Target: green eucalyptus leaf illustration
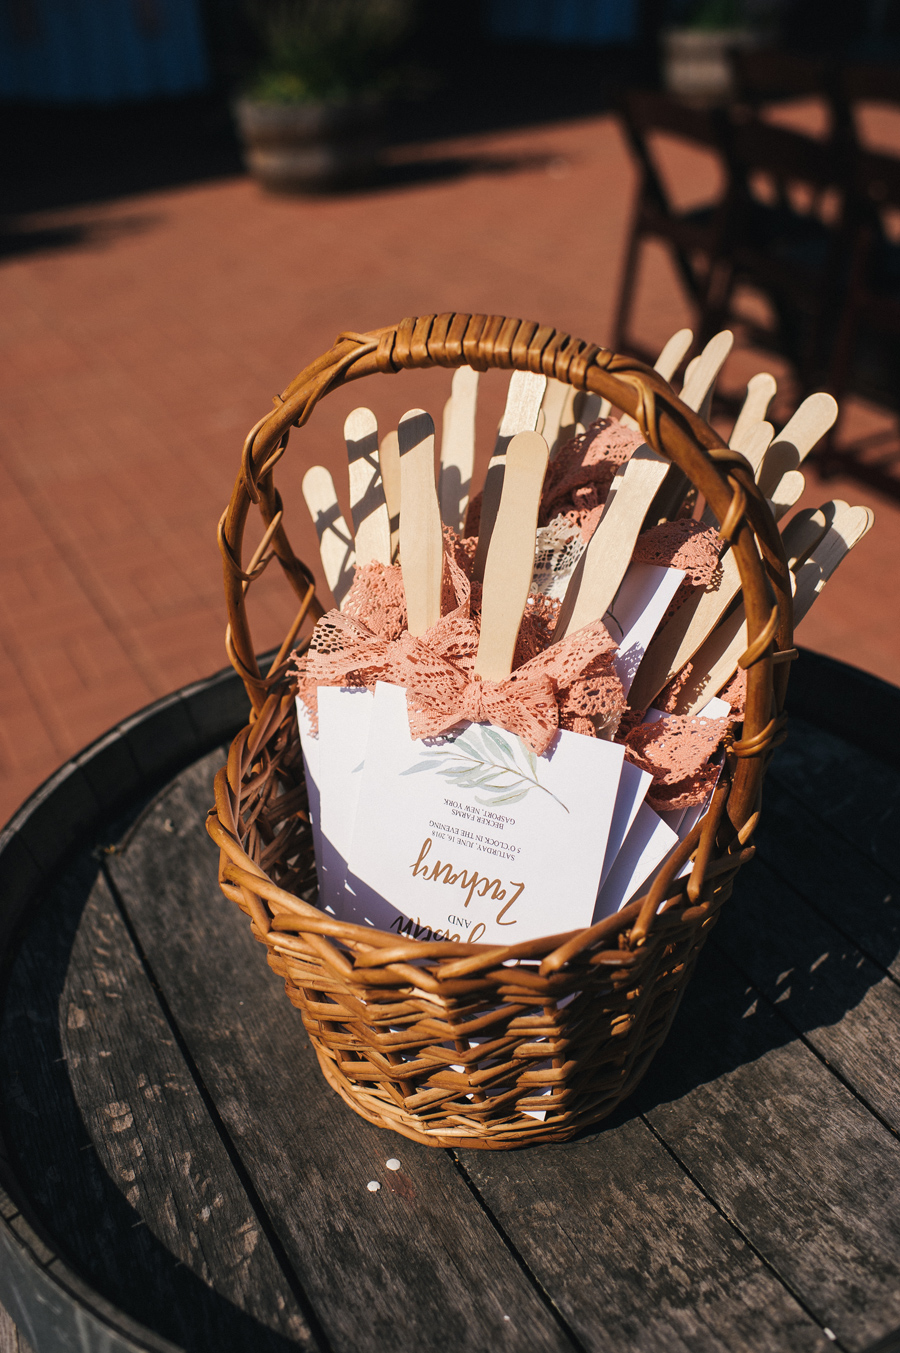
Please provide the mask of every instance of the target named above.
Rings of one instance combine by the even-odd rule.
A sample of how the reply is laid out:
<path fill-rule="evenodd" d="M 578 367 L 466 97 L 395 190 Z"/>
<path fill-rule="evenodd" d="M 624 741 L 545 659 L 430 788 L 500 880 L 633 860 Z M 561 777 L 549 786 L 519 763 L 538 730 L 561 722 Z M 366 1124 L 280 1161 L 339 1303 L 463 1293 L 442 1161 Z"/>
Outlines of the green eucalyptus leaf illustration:
<path fill-rule="evenodd" d="M 454 751 L 460 750 L 472 757 L 478 757 L 481 749 L 471 741 L 469 739 L 474 730 L 477 726 L 473 725 L 466 733 L 459 735 L 454 741 L 451 746 Z"/>
<path fill-rule="evenodd" d="M 509 761 L 515 767 L 515 758 L 514 753 L 508 742 L 492 727 L 485 726 L 482 730 L 483 737 L 486 743 L 493 743 L 495 748 L 499 750 Z"/>
<path fill-rule="evenodd" d="M 399 773 L 403 776 L 407 776 L 426 771 L 430 771 L 434 770 L 435 766 L 434 762 L 430 760 L 427 761 L 423 760 L 405 770 Z"/>
<path fill-rule="evenodd" d="M 538 759 L 532 750 L 519 742 L 528 770 L 522 769 L 509 742 L 491 726 L 473 724 L 451 743 L 423 752 L 420 760 L 400 774 L 407 775 L 430 769 L 450 783 L 464 789 L 479 789 L 484 797 L 475 796 L 475 801 L 483 807 L 521 802 L 533 789 L 546 794 L 568 813 L 568 807 L 540 781 Z"/>

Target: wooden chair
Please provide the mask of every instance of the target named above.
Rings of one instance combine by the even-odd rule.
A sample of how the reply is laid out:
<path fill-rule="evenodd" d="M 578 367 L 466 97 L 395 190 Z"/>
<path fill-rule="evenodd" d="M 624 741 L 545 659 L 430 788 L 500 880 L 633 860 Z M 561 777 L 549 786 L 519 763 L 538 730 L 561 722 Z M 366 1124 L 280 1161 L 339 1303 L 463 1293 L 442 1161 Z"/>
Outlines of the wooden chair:
<path fill-rule="evenodd" d="M 736 101 L 760 114 L 766 105 L 793 99 L 814 98 L 823 105 L 827 115 L 826 139 L 844 137 L 848 116 L 847 102 L 843 95 L 834 61 L 825 57 L 804 55 L 775 48 L 733 50 L 731 60 Z"/>
<path fill-rule="evenodd" d="M 836 88 L 842 118 L 847 130 L 848 139 L 863 150 L 877 150 L 875 146 L 867 146 L 864 129 L 860 125 L 860 104 L 871 103 L 894 105 L 900 112 L 900 66 L 881 63 L 851 63 L 841 70 Z"/>
<path fill-rule="evenodd" d="M 841 293 L 847 274 L 856 216 L 849 184 L 848 156 L 841 142 L 820 140 L 761 121 L 746 109 L 737 109 L 731 114 L 728 145 L 732 178 L 728 193 L 730 215 L 722 231 L 728 255 L 720 266 L 719 308 L 707 316 L 716 328 L 737 320 L 746 326 L 751 343 L 782 353 L 794 364 L 802 390 L 811 390 L 829 368 L 829 353 L 837 327 Z M 763 294 L 771 309 L 772 324 L 755 323 L 734 309 L 736 289 L 744 284 Z"/>
<path fill-rule="evenodd" d="M 858 210 L 858 222 L 844 301 L 834 341 L 828 375 L 828 387 L 839 400 L 849 389 L 876 403 L 900 411 L 900 158 L 860 150 L 855 157 L 854 177 Z M 861 446 L 837 450 L 831 439 L 818 458 L 824 472 L 848 471 L 896 497 L 900 491 L 900 478 L 895 467 L 896 453 L 874 458 L 861 454 Z"/>
<path fill-rule="evenodd" d="M 690 302 L 696 307 L 700 318 L 695 330 L 700 346 L 714 330 L 706 320 L 708 310 L 721 308 L 716 302 L 718 275 L 724 259 L 729 208 L 727 192 L 711 203 L 679 211 L 668 190 L 655 139 L 658 133 L 713 153 L 723 162 L 727 182 L 726 120 L 722 110 L 695 108 L 669 95 L 633 90 L 623 98 L 621 109 L 624 130 L 639 167 L 640 178 L 614 324 L 613 345 L 617 351 L 629 351 L 652 363 L 656 356 L 631 336 L 629 327 L 642 248 L 647 240 L 660 240 L 668 247 Z"/>

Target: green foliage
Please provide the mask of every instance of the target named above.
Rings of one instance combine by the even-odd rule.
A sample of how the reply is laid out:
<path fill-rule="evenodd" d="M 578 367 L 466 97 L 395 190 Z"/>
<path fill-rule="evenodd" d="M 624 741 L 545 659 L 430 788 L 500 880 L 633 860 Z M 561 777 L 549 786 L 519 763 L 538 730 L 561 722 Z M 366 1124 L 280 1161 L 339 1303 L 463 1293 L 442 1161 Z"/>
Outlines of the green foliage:
<path fill-rule="evenodd" d="M 476 802 L 485 808 L 519 803 L 530 792 L 536 789 L 546 794 L 568 813 L 566 805 L 539 781 L 537 756 L 517 738 L 511 738 L 521 758 L 520 762 L 510 741 L 491 725 L 472 724 L 451 742 L 425 751 L 421 759 L 401 774 L 407 775 L 433 770 L 452 784 L 461 788 L 477 789 Z"/>
<path fill-rule="evenodd" d="M 412 24 L 416 0 L 247 0 L 247 14 L 257 33 L 263 55 L 247 93 L 254 98 L 269 102 L 292 103 L 341 99 L 387 91 L 398 77 L 398 54 Z"/>
<path fill-rule="evenodd" d="M 748 27 L 747 6 L 740 0 L 699 0 L 690 10 L 688 16 L 688 24 L 691 28 L 714 31 Z"/>

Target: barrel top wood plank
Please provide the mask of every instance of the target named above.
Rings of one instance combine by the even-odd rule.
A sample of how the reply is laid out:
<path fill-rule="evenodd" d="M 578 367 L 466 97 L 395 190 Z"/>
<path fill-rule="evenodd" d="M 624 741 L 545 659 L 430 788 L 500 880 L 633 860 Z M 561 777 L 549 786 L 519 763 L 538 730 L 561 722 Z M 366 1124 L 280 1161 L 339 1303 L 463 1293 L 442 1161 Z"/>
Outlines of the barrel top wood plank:
<path fill-rule="evenodd" d="M 770 768 L 759 847 L 701 958 L 670 1036 L 636 1094 L 606 1123 L 568 1144 L 501 1153 L 430 1149 L 364 1123 L 326 1087 L 301 1025 L 242 915 L 220 897 L 203 821 L 222 747 L 244 718 L 237 678 L 217 676 L 127 722 L 59 772 L 0 836 L 0 1304 L 0 1349 L 8 1353 L 260 1350 L 372 1353 L 447 1349 L 624 1353 L 738 1350 L 900 1351 L 900 752 L 872 737 L 871 718 L 900 726 L 900 691 L 803 652 L 789 694 L 792 733 Z"/>

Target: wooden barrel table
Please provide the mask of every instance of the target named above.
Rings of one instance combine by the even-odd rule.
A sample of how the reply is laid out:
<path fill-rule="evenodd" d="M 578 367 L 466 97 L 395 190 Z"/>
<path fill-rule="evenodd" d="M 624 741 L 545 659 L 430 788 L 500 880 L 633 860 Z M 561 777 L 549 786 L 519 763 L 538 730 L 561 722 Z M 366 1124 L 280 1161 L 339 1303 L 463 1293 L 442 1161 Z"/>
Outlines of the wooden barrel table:
<path fill-rule="evenodd" d="M 770 769 L 757 859 L 744 871 L 702 958 L 668 1040 L 635 1096 L 606 1123 L 568 1144 L 510 1152 L 428 1149 L 358 1119 L 324 1083 L 302 1027 L 242 915 L 218 893 L 215 852 L 203 828 L 214 772 L 247 710 L 237 678 L 224 673 L 137 714 L 68 765 L 28 802 L 0 838 L 0 1304 L 0 1349 L 99 1353 L 309 1350 L 316 1353 L 532 1353 L 846 1349 L 900 1348 L 900 883 L 900 691 L 843 665 L 804 652 L 792 675 L 790 736 Z"/>

